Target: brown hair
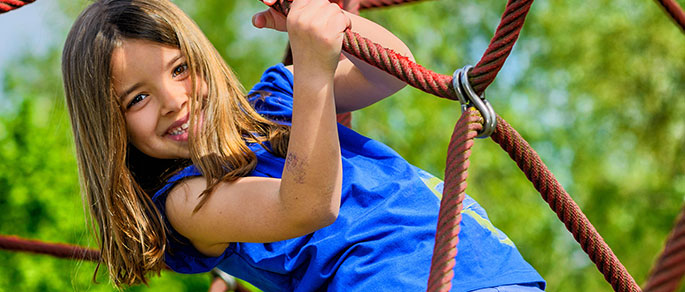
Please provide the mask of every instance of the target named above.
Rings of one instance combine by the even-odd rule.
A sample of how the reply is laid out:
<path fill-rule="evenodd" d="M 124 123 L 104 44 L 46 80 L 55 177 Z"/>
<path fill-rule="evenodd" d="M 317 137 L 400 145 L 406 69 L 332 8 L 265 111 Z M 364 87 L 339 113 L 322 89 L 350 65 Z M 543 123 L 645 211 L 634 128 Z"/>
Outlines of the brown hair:
<path fill-rule="evenodd" d="M 149 272 L 158 273 L 165 266 L 163 261 L 166 239 L 165 223 L 150 197 L 155 184 L 149 181 L 151 176 L 158 181 L 165 169 L 175 164 L 147 157 L 128 143 L 124 114 L 120 102 L 115 96 L 111 79 L 111 54 L 126 39 L 143 39 L 179 48 L 187 60 L 193 84 L 201 77 L 208 85 L 208 98 L 199 96 L 195 87 L 191 102 L 191 130 L 202 112 L 203 122 L 197 133 L 189 131 L 191 160 L 206 178 L 208 187 L 196 209 L 200 209 L 218 182 L 234 180 L 249 173 L 256 165 L 256 157 L 246 145 L 244 141 L 259 142 L 270 140 L 274 154 L 286 156 L 289 129 L 263 118 L 251 107 L 237 78 L 194 22 L 172 3 L 165 0 L 100 0 L 87 7 L 77 19 L 68 35 L 63 52 L 62 69 L 66 97 L 74 135 L 84 204 L 91 214 L 90 221 L 100 247 L 101 259 L 107 266 L 111 280 L 118 286 L 147 283 L 146 276 Z M 152 160 L 162 166 L 150 175 L 137 157 L 142 155 L 147 165 Z"/>

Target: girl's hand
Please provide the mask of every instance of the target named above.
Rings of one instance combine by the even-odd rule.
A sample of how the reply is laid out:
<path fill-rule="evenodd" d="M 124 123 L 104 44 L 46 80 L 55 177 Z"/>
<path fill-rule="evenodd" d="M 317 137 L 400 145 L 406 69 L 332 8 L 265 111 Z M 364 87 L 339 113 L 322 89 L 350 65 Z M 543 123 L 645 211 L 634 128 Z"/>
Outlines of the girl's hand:
<path fill-rule="evenodd" d="M 338 5 L 325 0 L 297 0 L 292 2 L 286 23 L 291 45 L 295 70 L 306 68 L 317 69 L 333 74 L 339 61 L 345 30 L 351 26 L 351 20 Z"/>
<path fill-rule="evenodd" d="M 286 18 L 284 15 L 272 8 L 268 8 L 268 9 L 258 13 L 253 16 L 252 21 L 253 25 L 258 28 L 268 28 L 280 31 L 286 31 Z M 267 5 L 272 5 L 278 0 L 262 0 Z"/>

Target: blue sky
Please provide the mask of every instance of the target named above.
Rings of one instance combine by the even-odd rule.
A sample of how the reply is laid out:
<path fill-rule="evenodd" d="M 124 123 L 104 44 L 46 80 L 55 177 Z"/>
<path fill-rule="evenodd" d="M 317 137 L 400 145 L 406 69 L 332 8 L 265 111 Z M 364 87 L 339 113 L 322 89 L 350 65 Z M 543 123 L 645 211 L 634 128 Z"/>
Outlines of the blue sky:
<path fill-rule="evenodd" d="M 6 13 L 0 15 L 0 28 L 2 28 L 2 36 L 0 39 L 0 89 L 3 89 L 4 73 L 12 68 L 8 68 L 10 61 L 23 53 L 27 52 L 39 55 L 45 53 L 50 46 L 59 44 L 65 36 L 60 30 L 64 27 L 65 18 L 58 9 L 56 1 L 52 0 L 43 0 L 32 3 L 16 10 Z M 4 99 L 4 93 L 0 90 L 0 96 L 0 101 Z"/>

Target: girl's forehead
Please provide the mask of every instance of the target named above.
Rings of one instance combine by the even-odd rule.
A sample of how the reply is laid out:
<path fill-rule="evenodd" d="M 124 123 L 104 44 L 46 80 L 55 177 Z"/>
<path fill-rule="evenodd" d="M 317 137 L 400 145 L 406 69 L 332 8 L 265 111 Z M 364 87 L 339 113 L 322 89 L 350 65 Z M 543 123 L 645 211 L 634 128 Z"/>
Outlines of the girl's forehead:
<path fill-rule="evenodd" d="M 119 59 L 136 59 L 154 61 L 163 58 L 175 57 L 181 53 L 179 49 L 175 47 L 147 40 L 139 39 L 124 39 L 119 46 L 115 48 L 112 54 L 112 60 Z"/>
<path fill-rule="evenodd" d="M 112 80 L 115 90 L 119 94 L 123 94 L 130 87 L 147 80 L 155 75 L 169 70 L 182 56 L 181 51 L 177 48 L 146 40 L 132 39 L 125 39 L 118 47 L 113 50 L 111 58 Z"/>

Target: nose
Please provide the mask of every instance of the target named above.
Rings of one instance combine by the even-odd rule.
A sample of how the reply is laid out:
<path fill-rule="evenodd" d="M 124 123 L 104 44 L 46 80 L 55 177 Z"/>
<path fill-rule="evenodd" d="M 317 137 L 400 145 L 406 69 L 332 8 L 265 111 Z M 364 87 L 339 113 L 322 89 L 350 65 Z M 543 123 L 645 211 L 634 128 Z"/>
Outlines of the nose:
<path fill-rule="evenodd" d="M 181 87 L 168 87 L 168 86 L 160 91 L 161 103 L 161 114 L 165 116 L 170 114 L 175 113 L 183 109 L 188 101 L 188 96 L 185 89 Z"/>

